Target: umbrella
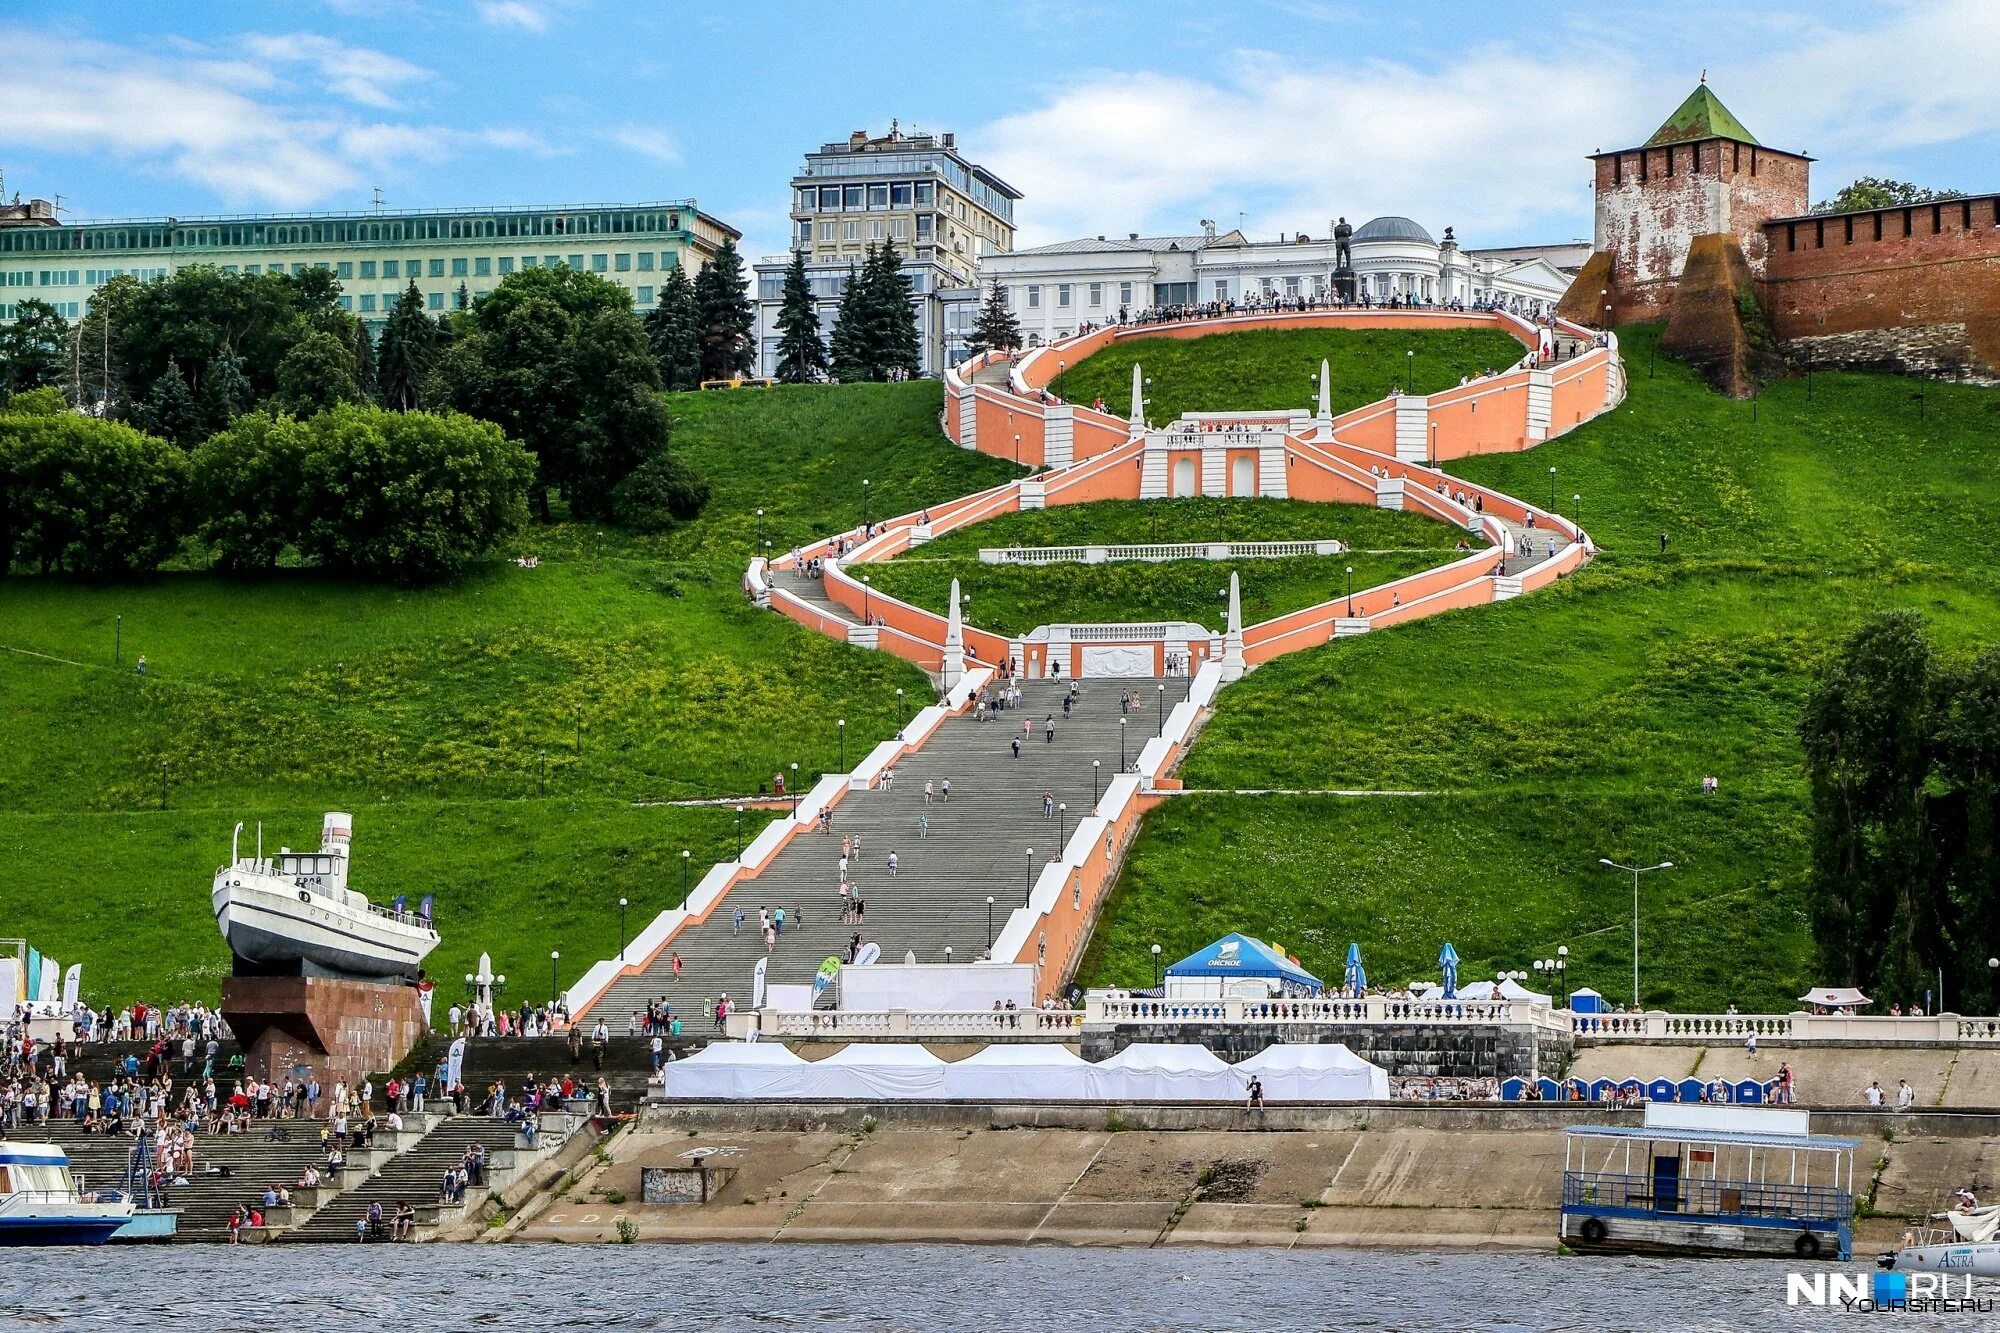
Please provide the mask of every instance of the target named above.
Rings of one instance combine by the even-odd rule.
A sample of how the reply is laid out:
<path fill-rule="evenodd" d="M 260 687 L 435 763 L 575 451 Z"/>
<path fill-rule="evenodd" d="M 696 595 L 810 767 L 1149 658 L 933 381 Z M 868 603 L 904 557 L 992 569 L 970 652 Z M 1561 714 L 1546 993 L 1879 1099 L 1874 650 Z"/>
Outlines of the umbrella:
<path fill-rule="evenodd" d="M 1448 999 L 1457 999 L 1457 990 L 1459 957 L 1455 948 L 1447 941 L 1442 947 L 1439 956 L 1443 998 Z"/>
<path fill-rule="evenodd" d="M 1365 989 L 1367 982 L 1358 942 L 1351 942 L 1346 956 L 1345 985 L 1353 993 L 1358 995 Z"/>

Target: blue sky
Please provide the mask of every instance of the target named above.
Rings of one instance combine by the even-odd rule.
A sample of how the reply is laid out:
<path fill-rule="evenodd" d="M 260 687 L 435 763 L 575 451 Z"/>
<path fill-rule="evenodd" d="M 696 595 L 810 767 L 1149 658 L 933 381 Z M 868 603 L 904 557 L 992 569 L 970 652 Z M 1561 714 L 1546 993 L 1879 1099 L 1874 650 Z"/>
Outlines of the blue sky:
<path fill-rule="evenodd" d="M 345 0 L 17 2 L 0 11 L 0 166 L 8 193 L 61 197 L 66 216 L 93 217 L 364 207 L 377 186 L 391 208 L 687 198 L 744 230 L 752 255 L 783 248 L 788 181 L 807 147 L 890 122 L 958 133 L 962 147 L 1028 194 L 1016 213 L 1026 244 L 1085 234 L 1190 230 L 1204 216 L 1260 235 L 1325 230 L 1331 216 L 1401 212 L 1477 246 L 1589 236 L 1588 152 L 1641 142 L 1707 70 L 1717 93 L 1766 144 L 1815 154 L 1815 195 L 1863 173 L 1982 191 L 2000 188 L 2000 0 L 1820 0 L 1808 6 L 1691 3 L 1602 6 L 1353 0 L 1010 0 L 793 4 L 770 0 Z"/>

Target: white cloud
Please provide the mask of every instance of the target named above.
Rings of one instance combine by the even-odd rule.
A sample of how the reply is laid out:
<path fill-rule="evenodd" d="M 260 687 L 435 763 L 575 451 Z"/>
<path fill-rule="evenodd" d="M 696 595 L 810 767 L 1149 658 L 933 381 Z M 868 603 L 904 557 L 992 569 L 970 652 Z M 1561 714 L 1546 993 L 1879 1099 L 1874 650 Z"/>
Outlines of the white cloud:
<path fill-rule="evenodd" d="M 400 93 L 406 86 L 430 81 L 434 77 L 429 70 L 386 53 L 350 45 L 318 34 L 295 33 L 279 35 L 250 35 L 243 43 L 256 58 L 277 65 L 304 65 L 318 73 L 327 89 L 360 104 L 389 110 L 401 104 Z"/>
<path fill-rule="evenodd" d="M 533 3 L 528 0 L 475 0 L 475 12 L 483 22 L 496 26 L 518 28 L 528 32 L 539 33 L 546 31 L 550 25 L 550 15 L 546 6 Z"/>
<path fill-rule="evenodd" d="M 662 163 L 677 164 L 683 160 L 679 142 L 670 131 L 657 127 L 626 124 L 614 128 L 605 135 L 609 141 L 634 153 Z"/>
<path fill-rule="evenodd" d="M 546 156 L 557 152 L 535 132 L 502 126 L 472 130 L 342 115 L 321 89 L 372 108 L 393 109 L 396 91 L 428 80 L 430 73 L 405 61 L 309 34 L 246 37 L 247 59 L 215 54 L 215 48 L 180 45 L 172 59 L 113 44 L 0 25 L 0 80 L 13 87 L 35 87 L 36 95 L 0 98 L 0 142 L 56 153 L 108 155 L 155 174 L 196 182 L 230 204 L 299 208 L 391 179 L 413 166 L 495 149 Z M 301 71 L 316 84 L 302 91 L 290 82 Z"/>
<path fill-rule="evenodd" d="M 1468 242 L 1587 211 L 1588 171 L 1575 127 L 1641 123 L 1662 94 L 1633 62 L 1614 51 L 1570 48 L 1558 60 L 1501 47 L 1474 50 L 1436 71 L 1388 61 L 1315 66 L 1292 57 L 1239 52 L 1214 79 L 1110 72 L 1069 85 L 1036 110 L 1002 119 L 976 135 L 986 162 L 1029 196 L 1021 211 L 1026 243 L 1135 229 L 1190 232 L 1204 215 L 1233 226 L 1241 209 L 1256 236 L 1304 229 L 1320 235 L 1337 213 L 1358 221 L 1380 213 L 1405 213 L 1433 228 L 1457 224 Z"/>

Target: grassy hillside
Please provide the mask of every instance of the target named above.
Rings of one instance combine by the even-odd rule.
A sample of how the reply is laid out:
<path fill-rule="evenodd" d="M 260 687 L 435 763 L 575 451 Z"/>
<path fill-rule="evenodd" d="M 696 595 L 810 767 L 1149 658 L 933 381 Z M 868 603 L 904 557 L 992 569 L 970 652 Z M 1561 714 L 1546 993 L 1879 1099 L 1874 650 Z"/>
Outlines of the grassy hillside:
<path fill-rule="evenodd" d="M 436 891 L 447 943 L 435 957 L 445 976 L 486 948 L 509 974 L 545 977 L 548 949 L 561 948 L 567 979 L 616 947 L 616 899 L 624 893 L 634 929 L 678 889 L 678 849 L 691 845 L 700 872 L 733 836 L 733 815 L 631 803 L 747 793 L 791 761 L 812 774 L 836 764 L 836 717 L 848 719 L 850 754 L 894 730 L 896 687 L 925 696 L 924 676 L 888 655 L 849 649 L 745 604 L 738 582 L 762 530 L 776 548 L 861 520 L 863 476 L 872 517 L 945 500 L 1013 475 L 1012 465 L 948 447 L 937 433 L 940 386 L 924 383 L 681 395 L 672 399 L 676 448 L 705 472 L 716 492 L 706 515 L 681 531 L 648 539 L 574 523 L 524 532 L 516 548 L 542 557 L 533 571 L 496 558 L 445 589 L 367 587 L 297 572 L 246 582 L 190 569 L 111 588 L 16 576 L 0 584 L 0 922 L 65 962 L 82 961 L 94 996 L 172 1000 L 210 992 L 172 987 L 219 975 L 227 956 L 210 916 L 206 888 L 236 819 L 265 819 L 268 844 L 311 842 L 325 808 L 356 812 L 356 883 L 377 899 Z M 116 617 L 122 616 L 123 667 L 114 665 Z M 169 810 L 159 814 L 163 761 Z"/>
<path fill-rule="evenodd" d="M 1151 381 L 1147 419 L 1159 425 L 1190 411 L 1316 408 L 1319 363 L 1329 361 L 1333 410 L 1337 413 L 1377 400 L 1398 386 L 1428 393 L 1456 385 L 1464 377 L 1507 366 L 1523 357 L 1523 345 L 1509 335 L 1488 328 L 1415 332 L 1393 330 L 1301 329 L 1252 331 L 1193 339 L 1162 336 L 1125 339 L 1068 369 L 1053 382 L 1051 390 L 1071 402 L 1088 404 L 1101 397 L 1109 409 L 1122 416 L 1130 409 L 1132 367 L 1137 362 Z"/>
<path fill-rule="evenodd" d="M 1649 1001 L 1683 1007 L 1780 1003 L 1813 980 L 1803 916 L 1805 802 L 1796 727 L 1815 664 L 1869 610 L 1908 605 L 1929 615 L 1943 644 L 1961 649 L 2000 640 L 1999 511 L 2000 394 L 1877 376 L 1822 374 L 1773 386 L 1755 407 L 1715 397 L 1684 367 L 1650 357 L 1654 329 L 1624 335 L 1633 394 L 1615 413 L 1528 453 L 1462 461 L 1464 475 L 1546 502 L 1551 465 L 1565 511 L 1574 493 L 1604 556 L 1559 586 L 1501 605 L 1472 609 L 1278 660 L 1229 689 L 1182 773 L 1191 788 L 1424 789 L 1438 798 L 1285 803 L 1223 795 L 1170 805 L 1150 819 L 1110 920 L 1101 927 L 1087 978 L 1135 980 L 1146 936 L 1177 928 L 1163 949 L 1203 944 L 1229 919 L 1293 943 L 1310 930 L 1383 953 L 1395 977 L 1424 969 L 1447 938 L 1478 968 L 1519 967 L 1565 943 L 1582 956 L 1572 981 L 1629 999 L 1630 886 L 1596 859 L 1674 860 L 1682 869 L 1649 878 L 1645 916 L 1662 934 L 1646 946 Z M 1181 930 L 1188 882 L 1200 885 L 1202 928 Z M 1697 796 L 1704 774 L 1720 778 L 1722 801 Z M 1330 849 L 1298 836 L 1308 826 L 1325 828 Z M 1385 900 L 1406 905 L 1400 924 L 1385 914 Z"/>

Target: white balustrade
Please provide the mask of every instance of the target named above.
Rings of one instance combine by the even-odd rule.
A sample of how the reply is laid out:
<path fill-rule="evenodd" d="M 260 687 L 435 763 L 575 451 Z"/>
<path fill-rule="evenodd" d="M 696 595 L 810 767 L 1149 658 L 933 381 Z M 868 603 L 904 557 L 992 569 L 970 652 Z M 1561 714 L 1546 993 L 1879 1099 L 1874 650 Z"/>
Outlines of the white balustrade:
<path fill-rule="evenodd" d="M 893 1010 L 875 1011 L 819 1010 L 805 1012 L 768 1010 L 749 1015 L 761 1036 L 842 1040 L 878 1038 L 960 1038 L 1014 1036 L 1067 1040 L 1080 1032 L 1084 1016 L 1079 1010 L 1011 1010 L 919 1011 Z"/>
<path fill-rule="evenodd" d="M 978 553 L 981 563 L 1002 565 L 1041 566 L 1064 563 L 1159 562 L 1194 560 L 1272 559 L 1308 556 L 1332 556 L 1348 551 L 1347 544 L 1335 539 L 1310 539 L 1289 541 L 1160 543 L 1133 545 L 1084 545 L 1029 547 L 981 548 Z"/>

